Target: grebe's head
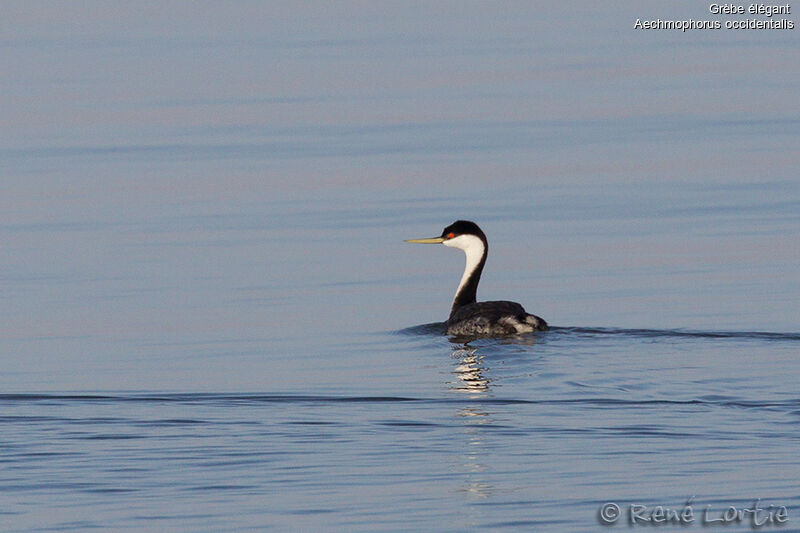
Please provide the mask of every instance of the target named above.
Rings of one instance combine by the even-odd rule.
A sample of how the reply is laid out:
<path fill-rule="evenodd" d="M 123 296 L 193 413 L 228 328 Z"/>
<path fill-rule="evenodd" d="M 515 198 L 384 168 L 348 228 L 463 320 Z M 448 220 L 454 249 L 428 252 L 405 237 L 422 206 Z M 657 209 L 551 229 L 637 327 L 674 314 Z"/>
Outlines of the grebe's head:
<path fill-rule="evenodd" d="M 443 230 L 441 237 L 443 239 L 442 243 L 446 246 L 465 250 L 476 248 L 485 248 L 487 243 L 485 235 L 481 229 L 472 221 L 459 220 L 450 225 Z"/>
<path fill-rule="evenodd" d="M 463 220 L 459 220 L 444 228 L 440 237 L 427 238 L 406 240 L 406 242 L 415 243 L 440 243 L 446 246 L 460 249 L 466 252 L 477 252 L 481 254 L 485 251 L 488 246 L 485 234 L 474 222 Z"/>

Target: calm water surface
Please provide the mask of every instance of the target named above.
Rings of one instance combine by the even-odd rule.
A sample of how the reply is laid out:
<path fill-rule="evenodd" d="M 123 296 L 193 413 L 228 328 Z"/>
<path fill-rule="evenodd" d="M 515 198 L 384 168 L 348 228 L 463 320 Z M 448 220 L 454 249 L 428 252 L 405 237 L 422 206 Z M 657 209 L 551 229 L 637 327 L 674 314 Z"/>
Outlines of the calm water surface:
<path fill-rule="evenodd" d="M 800 45 L 796 31 L 636 32 L 635 18 L 708 18 L 707 8 L 694 2 L 621 2 L 610 8 L 582 2 L 542 6 L 453 3 L 376 6 L 344 2 L 334 7 L 194 4 L 73 6 L 68 13 L 48 5 L 8 4 L 2 39 L 0 172 L 0 531 L 461 530 L 589 531 L 601 528 L 597 512 L 605 502 L 681 508 L 691 497 L 697 521 L 686 530 L 750 530 L 750 523 L 700 526 L 707 505 L 717 518 L 728 506 L 786 506 L 790 520 L 780 531 L 800 530 L 800 321 L 800 141 Z M 479 297 L 515 299 L 556 327 L 547 332 L 515 339 L 456 342 L 429 324 L 444 320 L 463 265 L 463 255 L 447 248 L 405 245 L 402 239 L 434 235 L 458 217 L 478 221 L 492 246 Z"/>

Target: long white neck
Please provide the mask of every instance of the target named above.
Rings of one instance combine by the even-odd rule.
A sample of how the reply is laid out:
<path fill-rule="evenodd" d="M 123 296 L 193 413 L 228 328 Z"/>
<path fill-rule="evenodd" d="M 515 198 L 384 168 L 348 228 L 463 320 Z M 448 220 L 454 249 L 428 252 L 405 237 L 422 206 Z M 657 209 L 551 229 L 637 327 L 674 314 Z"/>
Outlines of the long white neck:
<path fill-rule="evenodd" d="M 444 242 L 445 246 L 457 248 L 463 250 L 466 257 L 465 268 L 454 298 L 453 306 L 453 310 L 462 304 L 474 302 L 476 298 L 477 286 L 480 276 L 486 253 L 486 247 L 483 242 L 479 237 L 472 235 L 464 234 Z"/>

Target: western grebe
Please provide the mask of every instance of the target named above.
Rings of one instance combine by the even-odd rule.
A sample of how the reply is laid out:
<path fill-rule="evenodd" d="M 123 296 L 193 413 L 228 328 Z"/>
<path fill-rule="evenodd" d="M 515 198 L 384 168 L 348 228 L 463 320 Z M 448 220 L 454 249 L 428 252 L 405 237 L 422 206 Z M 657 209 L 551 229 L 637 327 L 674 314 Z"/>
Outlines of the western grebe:
<path fill-rule="evenodd" d="M 487 336 L 510 335 L 548 329 L 547 323 L 540 317 L 527 313 L 519 303 L 507 301 L 498 301 L 476 302 L 476 296 L 479 280 L 487 258 L 488 244 L 485 234 L 474 222 L 459 220 L 444 229 L 440 237 L 416 239 L 409 239 L 404 242 L 431 244 L 441 243 L 446 246 L 463 250 L 466 256 L 465 269 L 455 295 L 449 317 L 446 323 L 448 335 L 463 336 Z"/>

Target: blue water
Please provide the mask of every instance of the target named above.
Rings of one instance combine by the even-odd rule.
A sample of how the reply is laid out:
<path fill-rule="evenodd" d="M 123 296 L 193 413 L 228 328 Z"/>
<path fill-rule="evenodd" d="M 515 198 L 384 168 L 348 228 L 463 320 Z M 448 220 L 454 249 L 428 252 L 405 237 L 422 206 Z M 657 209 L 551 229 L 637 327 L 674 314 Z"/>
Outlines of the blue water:
<path fill-rule="evenodd" d="M 333 5 L 248 4 L 82 5 L 5 4 L 0 88 L 0 531 L 128 530 L 143 531 L 304 530 L 367 531 L 589 531 L 600 529 L 600 506 L 615 502 L 624 514 L 611 531 L 653 527 L 626 523 L 630 504 L 682 510 L 688 499 L 697 517 L 687 530 L 750 531 L 750 522 L 702 525 L 704 509 L 716 519 L 729 507 L 787 508 L 788 520 L 780 531 L 800 531 L 800 391 L 800 182 L 800 114 L 795 104 L 800 84 L 798 31 L 633 31 L 635 18 L 715 18 L 697 2 L 542 5 L 463 3 L 373 5 L 344 1 Z M 491 245 L 478 298 L 517 300 L 555 327 L 537 335 L 460 343 L 440 332 L 464 263 L 462 253 L 442 247 L 407 245 L 403 239 L 435 235 L 459 217 L 478 221 Z"/>

